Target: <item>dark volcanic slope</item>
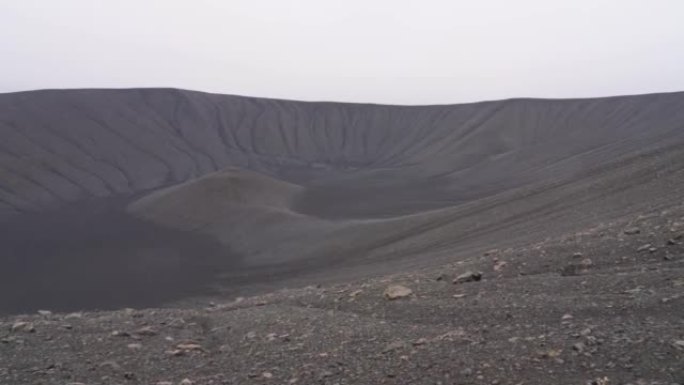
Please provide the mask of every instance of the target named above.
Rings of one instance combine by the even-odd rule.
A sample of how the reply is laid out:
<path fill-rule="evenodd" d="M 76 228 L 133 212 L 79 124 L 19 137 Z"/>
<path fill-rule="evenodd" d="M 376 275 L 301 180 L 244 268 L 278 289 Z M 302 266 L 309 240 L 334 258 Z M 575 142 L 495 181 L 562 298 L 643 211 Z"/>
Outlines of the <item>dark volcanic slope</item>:
<path fill-rule="evenodd" d="M 334 216 L 396 215 L 396 210 L 413 211 L 459 203 L 545 178 L 563 178 L 594 164 L 629 154 L 636 150 L 681 141 L 684 136 L 684 94 L 679 93 L 580 100 L 513 100 L 449 106 L 415 107 L 292 102 L 162 89 L 143 90 L 89 90 L 25 92 L 0 95 L 1 174 L 0 185 L 3 217 L 12 213 L 37 210 L 90 197 L 115 196 L 181 182 L 230 166 L 242 167 L 292 181 L 309 182 L 315 186 L 301 204 L 304 210 Z M 327 204 L 328 196 L 335 195 L 335 204 Z M 356 204 L 359 197 L 364 198 L 364 205 Z"/>
<path fill-rule="evenodd" d="M 684 93 L 573 100 L 522 99 L 447 106 L 391 106 L 283 101 L 164 89 L 38 91 L 0 95 L 0 240 L 3 250 L 1 313 L 51 306 L 52 308 L 108 307 L 129 304 L 149 305 L 197 293 L 247 291 L 265 284 L 272 287 L 394 271 L 410 266 L 424 266 L 486 248 L 530 242 L 621 216 L 676 204 L 684 193 Z M 166 266 L 164 283 L 140 278 L 155 275 L 159 266 Z M 104 280 L 110 270 L 121 272 L 116 279 Z M 150 291 L 165 294 L 142 296 L 135 293 Z M 127 292 L 119 284 L 131 277 Z"/>

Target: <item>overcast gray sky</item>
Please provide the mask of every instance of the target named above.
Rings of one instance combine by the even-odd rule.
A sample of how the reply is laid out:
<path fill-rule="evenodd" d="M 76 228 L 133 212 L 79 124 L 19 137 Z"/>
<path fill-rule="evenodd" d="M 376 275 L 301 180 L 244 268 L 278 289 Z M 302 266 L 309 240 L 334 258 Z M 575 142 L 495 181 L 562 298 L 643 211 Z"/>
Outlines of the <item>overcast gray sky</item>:
<path fill-rule="evenodd" d="M 580 97 L 684 90 L 684 0 L 443 0 L 231 0 L 0 0 L 0 92 L 46 88 L 118 87 L 176 87 L 223 93 L 307 100 L 329 100 L 409 104 L 446 103 L 525 96 L 544 97 Z"/>

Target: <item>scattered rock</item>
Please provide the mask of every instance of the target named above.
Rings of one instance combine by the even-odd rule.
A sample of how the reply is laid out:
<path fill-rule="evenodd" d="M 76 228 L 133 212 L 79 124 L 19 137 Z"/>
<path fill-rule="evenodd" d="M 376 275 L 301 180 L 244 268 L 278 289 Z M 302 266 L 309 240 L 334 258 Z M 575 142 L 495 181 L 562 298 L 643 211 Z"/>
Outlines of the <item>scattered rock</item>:
<path fill-rule="evenodd" d="M 426 344 L 429 341 L 425 338 L 420 338 L 412 342 L 412 344 L 415 346 L 418 346 Z"/>
<path fill-rule="evenodd" d="M 38 310 L 38 312 L 37 313 L 42 316 L 49 316 L 53 314 L 51 311 L 47 310 Z"/>
<path fill-rule="evenodd" d="M 683 297 L 684 297 L 684 295 L 676 294 L 671 296 L 663 298 L 661 300 L 662 303 L 668 303 L 679 299 Z"/>
<path fill-rule="evenodd" d="M 193 381 L 187 378 L 183 379 L 179 384 L 180 385 L 193 385 L 194 383 Z"/>
<path fill-rule="evenodd" d="M 676 349 L 680 350 L 684 350 L 684 340 L 674 340 L 672 344 Z"/>
<path fill-rule="evenodd" d="M 493 267 L 494 271 L 501 271 L 507 264 L 507 262 L 502 260 L 500 260 L 495 263 Z"/>
<path fill-rule="evenodd" d="M 459 294 L 455 294 L 451 297 L 458 299 L 463 298 L 467 295 L 466 294 L 460 293 Z"/>
<path fill-rule="evenodd" d="M 384 293 L 384 297 L 388 300 L 394 300 L 403 298 L 408 297 L 414 293 L 411 289 L 401 285 L 390 285 L 385 289 Z"/>
<path fill-rule="evenodd" d="M 263 372 L 262 375 L 263 378 L 267 379 L 271 379 L 273 378 L 273 374 L 269 372 Z"/>
<path fill-rule="evenodd" d="M 666 245 L 671 246 L 676 245 L 679 243 L 676 240 L 672 239 L 668 239 L 666 243 Z"/>
<path fill-rule="evenodd" d="M 589 258 L 585 258 L 577 263 L 573 263 L 566 266 L 561 269 L 560 274 L 563 276 L 575 276 L 581 273 L 586 273 L 591 266 L 593 266 L 593 261 Z"/>
<path fill-rule="evenodd" d="M 651 244 L 645 244 L 641 246 L 637 249 L 637 252 L 644 252 L 649 250 L 652 246 Z"/>
<path fill-rule="evenodd" d="M 184 355 L 185 351 L 178 349 L 173 349 L 169 350 L 166 350 L 165 353 L 166 354 L 170 356 L 174 356 L 176 357 Z"/>
<path fill-rule="evenodd" d="M 270 333 L 266 335 L 266 337 L 269 342 L 274 341 L 277 337 L 277 333 Z"/>
<path fill-rule="evenodd" d="M 581 342 L 580 342 L 573 344 L 572 348 L 579 353 L 583 353 L 585 349 L 585 344 Z"/>
<path fill-rule="evenodd" d="M 560 356 L 563 350 L 559 349 L 550 349 L 548 350 L 539 352 L 539 356 L 542 358 L 556 358 Z"/>
<path fill-rule="evenodd" d="M 142 344 L 138 343 L 130 343 L 132 344 L 128 344 L 127 347 L 132 350 L 138 350 L 142 349 Z"/>
<path fill-rule="evenodd" d="M 609 383 L 609 378 L 607 377 L 601 377 L 603 378 L 598 378 L 587 382 L 587 385 L 608 385 Z"/>
<path fill-rule="evenodd" d="M 178 343 L 180 344 L 176 345 L 176 349 L 183 351 L 199 351 L 204 352 L 205 350 L 200 344 L 194 343 Z"/>
<path fill-rule="evenodd" d="M 349 297 L 354 298 L 355 298 L 363 292 L 364 291 L 359 289 L 352 291 L 349 295 Z"/>
<path fill-rule="evenodd" d="M 562 321 L 568 321 L 573 319 L 574 317 L 570 314 L 564 314 L 561 318 Z"/>
<path fill-rule="evenodd" d="M 637 227 L 631 227 L 624 229 L 623 233 L 626 235 L 635 235 L 640 233 L 640 229 Z"/>
<path fill-rule="evenodd" d="M 458 328 L 458 329 L 447 332 L 435 338 L 435 340 L 443 341 L 444 340 L 451 340 L 463 338 L 466 334 L 465 330 L 462 329 L 464 328 Z"/>
<path fill-rule="evenodd" d="M 33 323 L 29 322 L 28 322 L 18 321 L 20 322 L 16 322 L 11 326 L 10 330 L 13 332 L 19 332 L 34 333 L 35 331 L 35 327 Z"/>
<path fill-rule="evenodd" d="M 452 282 L 455 284 L 463 284 L 461 283 L 480 281 L 482 278 L 482 273 L 480 272 L 476 272 L 468 271 L 456 277 Z"/>
<path fill-rule="evenodd" d="M 160 381 L 155 384 L 156 385 L 172 385 L 174 384 L 170 381 Z"/>
<path fill-rule="evenodd" d="M 71 313 L 66 315 L 64 318 L 66 320 L 74 319 L 78 319 L 82 318 L 83 314 L 79 312 L 74 312 L 76 313 Z"/>

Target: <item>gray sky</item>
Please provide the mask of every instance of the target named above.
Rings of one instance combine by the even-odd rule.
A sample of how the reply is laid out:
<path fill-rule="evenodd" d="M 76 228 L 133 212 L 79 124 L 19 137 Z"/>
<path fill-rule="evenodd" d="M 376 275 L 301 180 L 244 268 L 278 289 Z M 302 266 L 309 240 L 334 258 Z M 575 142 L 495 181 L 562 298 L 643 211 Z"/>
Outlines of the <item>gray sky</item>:
<path fill-rule="evenodd" d="M 684 1 L 680 0 L 413 0 L 214 0 L 0 0 L 0 92 L 45 88 L 122 87 L 176 87 L 223 93 L 308 100 L 329 100 L 409 104 L 446 103 L 524 96 L 547 97 L 580 97 L 684 90 Z"/>

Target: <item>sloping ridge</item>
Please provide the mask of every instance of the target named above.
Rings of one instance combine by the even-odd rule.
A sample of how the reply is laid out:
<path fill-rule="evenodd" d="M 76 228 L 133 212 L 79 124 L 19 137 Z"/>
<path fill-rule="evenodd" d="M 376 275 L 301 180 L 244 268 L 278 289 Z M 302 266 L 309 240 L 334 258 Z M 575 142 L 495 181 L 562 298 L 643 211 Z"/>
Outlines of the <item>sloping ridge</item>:
<path fill-rule="evenodd" d="M 274 250 L 293 240 L 297 245 L 304 238 L 321 238 L 324 232 L 336 227 L 333 223 L 294 212 L 291 207 L 295 196 L 304 189 L 300 186 L 282 181 L 260 174 L 235 168 L 229 168 L 183 183 L 156 191 L 128 205 L 127 211 L 134 216 L 165 227 L 208 235 L 240 254 L 250 256 L 244 261 L 245 265 L 254 266 L 263 265 L 265 260 L 269 263 L 285 263 L 294 258 Z M 302 246 L 295 246 L 301 253 Z"/>
<path fill-rule="evenodd" d="M 485 249 L 527 242 L 642 210 L 678 204 L 684 194 L 684 93 L 569 100 L 522 99 L 441 106 L 393 106 L 272 100 L 167 89 L 127 90 L 50 90 L 0 95 L 0 219 L 0 240 L 7 248 L 5 274 L 15 287 L 25 281 L 40 287 L 22 301 L 15 301 L 0 312 L 37 306 L 42 295 L 66 284 L 58 278 L 41 287 L 40 274 L 30 269 L 32 263 L 43 265 L 52 257 L 48 270 L 53 276 L 73 277 L 66 269 L 94 253 L 112 260 L 125 259 L 129 270 L 153 274 L 162 249 L 177 261 L 191 261 L 195 272 L 177 291 L 156 283 L 171 293 L 147 299 L 152 303 L 215 291 L 227 293 L 386 273 L 467 256 Z M 77 293 L 90 290 L 95 283 L 71 281 L 67 307 L 93 306 Z M 182 263 L 172 263 L 165 274 L 176 279 L 183 274 Z M 115 282 L 98 289 L 104 293 L 121 291 Z M 128 297 L 122 295 L 116 303 L 98 303 L 101 308 L 126 303 Z M 116 234 L 127 234 L 125 248 Z M 203 246 L 205 255 L 193 252 Z M 130 232 L 138 226 L 147 230 Z"/>
<path fill-rule="evenodd" d="M 303 188 L 298 186 L 244 170 L 231 168 L 203 176 L 194 180 L 156 191 L 134 202 L 127 209 L 139 216 L 187 230 L 203 229 L 229 217 L 232 210 L 241 208 L 283 213 L 287 213 L 295 194 Z"/>

